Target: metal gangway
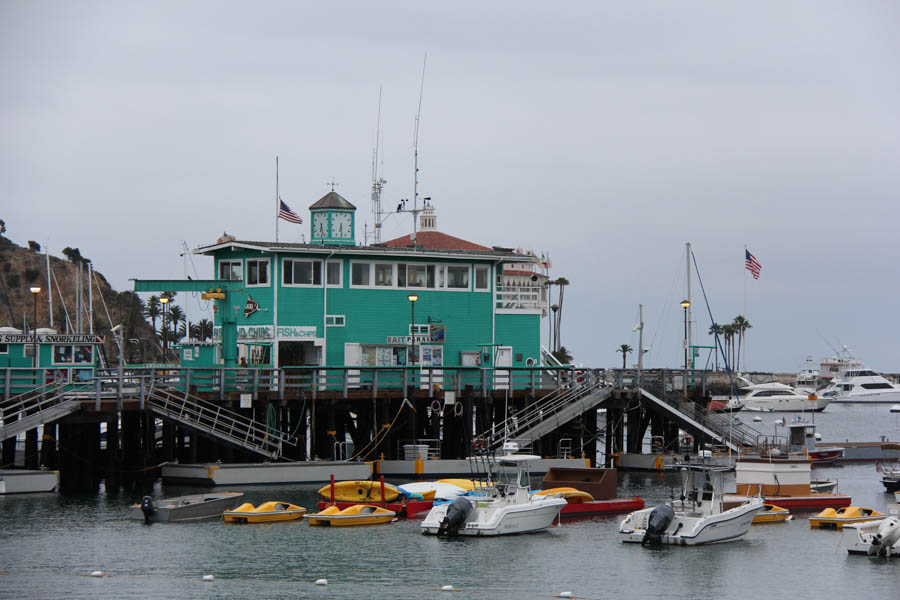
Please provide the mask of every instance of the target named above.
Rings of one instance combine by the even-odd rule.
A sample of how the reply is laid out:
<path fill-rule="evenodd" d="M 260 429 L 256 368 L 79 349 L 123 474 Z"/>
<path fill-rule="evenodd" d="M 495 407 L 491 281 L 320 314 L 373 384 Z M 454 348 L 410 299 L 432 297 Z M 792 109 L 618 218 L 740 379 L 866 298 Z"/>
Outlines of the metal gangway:
<path fill-rule="evenodd" d="M 274 460 L 281 458 L 284 445 L 296 446 L 298 439 L 272 427 L 182 391 L 175 389 L 152 377 L 143 399 L 145 408 L 156 415 L 220 440 Z"/>
<path fill-rule="evenodd" d="M 115 376 L 96 377 L 80 384 L 50 382 L 0 402 L 0 440 L 17 436 L 29 430 L 58 420 L 91 405 L 99 412 L 103 401 L 114 401 L 120 411 L 124 399 L 138 399 L 140 410 L 147 410 L 162 418 L 273 460 L 281 458 L 284 445 L 296 446 L 297 439 L 274 428 L 172 387 L 162 378 L 152 376 Z"/>
<path fill-rule="evenodd" d="M 507 418 L 482 435 L 488 442 L 491 448 L 499 448 L 505 441 L 517 443 L 520 448 L 529 447 L 536 441 L 587 411 L 595 409 L 612 394 L 614 388 L 587 370 L 584 374 L 584 381 L 574 381 L 566 387 L 561 387 L 523 410 Z"/>
<path fill-rule="evenodd" d="M 3 420 L 0 424 L 0 440 L 11 438 L 37 427 L 57 420 L 80 410 L 83 400 L 92 398 L 96 392 L 95 386 L 86 384 L 58 386 L 54 382 L 50 382 L 18 395 L 9 398 L 0 402 L 0 416 Z"/>

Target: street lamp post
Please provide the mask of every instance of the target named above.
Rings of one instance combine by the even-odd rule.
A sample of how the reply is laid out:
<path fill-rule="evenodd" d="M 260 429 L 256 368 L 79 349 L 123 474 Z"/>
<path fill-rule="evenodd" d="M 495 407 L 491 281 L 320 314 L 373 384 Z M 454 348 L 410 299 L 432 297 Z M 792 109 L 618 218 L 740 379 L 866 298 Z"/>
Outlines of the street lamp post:
<path fill-rule="evenodd" d="M 409 293 L 408 298 L 411 304 L 411 341 L 412 353 L 410 361 L 413 365 L 416 361 L 415 330 L 415 304 L 418 299 L 418 295 L 414 293 Z"/>
<path fill-rule="evenodd" d="M 680 304 L 684 311 L 684 363 L 683 386 L 683 395 L 687 398 L 687 383 L 688 359 L 688 354 L 689 350 L 688 343 L 688 309 L 690 306 L 690 301 L 686 300 L 682 300 Z"/>
<path fill-rule="evenodd" d="M 33 297 L 33 322 L 32 326 L 33 330 L 33 368 L 38 369 L 37 340 L 37 297 L 41 290 L 40 286 L 29 287 Z"/>
<path fill-rule="evenodd" d="M 168 347 L 168 340 L 167 317 L 167 305 L 169 301 L 168 297 L 164 295 L 160 297 L 160 301 L 163 306 L 163 319 L 162 323 L 163 337 L 163 348 L 164 352 L 163 358 L 163 362 L 167 361 Z"/>

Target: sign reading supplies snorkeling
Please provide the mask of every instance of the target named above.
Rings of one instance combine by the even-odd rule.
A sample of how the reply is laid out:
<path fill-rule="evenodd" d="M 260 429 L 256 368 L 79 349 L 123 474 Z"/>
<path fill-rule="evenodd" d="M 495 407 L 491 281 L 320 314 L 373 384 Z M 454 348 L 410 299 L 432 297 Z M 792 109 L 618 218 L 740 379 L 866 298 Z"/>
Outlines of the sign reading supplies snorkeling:
<path fill-rule="evenodd" d="M 276 337 L 281 340 L 316 340 L 316 326 L 281 326 L 275 327 L 271 325 L 260 325 L 258 326 L 237 326 L 237 336 L 239 340 L 270 340 Z M 215 326 L 213 334 L 214 339 L 221 340 L 221 326 Z"/>
<path fill-rule="evenodd" d="M 57 344 L 99 344 L 104 342 L 104 336 L 87 334 L 37 334 L 37 341 L 40 343 Z M 34 342 L 34 334 L 0 334 L 0 343 L 5 344 L 30 343 Z"/>

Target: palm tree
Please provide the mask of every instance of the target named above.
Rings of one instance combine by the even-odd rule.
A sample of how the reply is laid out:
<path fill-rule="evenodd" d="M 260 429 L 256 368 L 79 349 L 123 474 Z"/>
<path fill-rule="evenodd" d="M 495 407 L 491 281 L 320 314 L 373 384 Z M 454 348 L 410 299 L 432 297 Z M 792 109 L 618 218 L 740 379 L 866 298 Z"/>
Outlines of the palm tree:
<path fill-rule="evenodd" d="M 191 324 L 190 328 L 191 336 L 194 340 L 204 341 L 213 337 L 213 323 L 207 319 L 204 318 L 198 323 Z"/>
<path fill-rule="evenodd" d="M 627 354 L 633 351 L 632 347 L 627 344 L 622 344 L 615 352 L 621 352 L 623 356 L 623 370 L 626 369 L 626 358 Z"/>
<path fill-rule="evenodd" d="M 718 371 L 718 359 L 719 355 L 718 342 L 718 338 L 722 333 L 722 326 L 716 323 L 712 323 L 708 331 L 709 335 L 714 336 L 714 342 L 716 346 L 715 355 L 715 370 Z"/>
<path fill-rule="evenodd" d="M 169 319 L 171 322 L 172 334 L 171 339 L 176 342 L 180 340 L 183 335 L 179 336 L 178 333 L 178 324 L 186 319 L 183 309 L 179 306 L 175 305 L 168 309 Z"/>
<path fill-rule="evenodd" d="M 732 324 L 729 324 L 721 326 L 721 334 L 723 335 L 725 343 L 725 357 L 728 364 L 725 366 L 732 370 L 734 369 L 733 351 L 732 353 L 733 346 L 734 328 Z"/>
<path fill-rule="evenodd" d="M 733 325 L 738 336 L 737 356 L 740 358 L 742 344 L 744 335 L 747 329 L 752 327 L 749 322 L 745 319 L 743 315 L 739 315 L 733 320 Z M 745 364 L 743 368 L 747 368 Z"/>
<path fill-rule="evenodd" d="M 572 364 L 573 357 L 572 356 L 564 346 L 551 353 L 561 364 L 566 365 Z"/>
<path fill-rule="evenodd" d="M 156 319 L 162 315 L 161 306 L 159 296 L 153 295 L 147 300 L 146 307 L 144 310 L 144 315 L 151 319 L 151 323 L 153 331 L 156 332 Z"/>

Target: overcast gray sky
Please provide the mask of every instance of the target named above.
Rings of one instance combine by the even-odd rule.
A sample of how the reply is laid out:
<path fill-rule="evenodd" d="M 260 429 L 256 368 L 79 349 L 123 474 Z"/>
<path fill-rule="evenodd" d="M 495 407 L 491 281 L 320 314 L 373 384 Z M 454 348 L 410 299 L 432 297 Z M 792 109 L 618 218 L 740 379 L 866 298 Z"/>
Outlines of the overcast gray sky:
<path fill-rule="evenodd" d="M 685 294 L 684 243 L 692 242 L 715 321 L 728 322 L 745 310 L 750 323 L 749 367 L 790 372 L 846 343 L 869 366 L 898 372 L 898 196 L 900 188 L 900 5 L 896 2 L 452 2 L 59 2 L 2 0 L 0 12 L 0 216 L 19 245 L 33 238 L 58 256 L 64 246 L 78 247 L 118 289 L 129 289 L 129 278 L 183 277 L 182 242 L 191 248 L 212 243 L 224 231 L 243 239 L 274 240 L 274 156 L 281 156 L 281 197 L 308 221 L 307 208 L 338 182 L 337 191 L 358 207 L 357 227 L 372 223 L 369 195 L 379 87 L 382 91 L 384 206 L 412 196 L 413 136 L 423 58 L 427 54 L 419 140 L 420 195 L 434 198 L 441 231 L 487 245 L 530 248 L 553 257 L 552 277 L 568 277 L 562 339 L 579 363 L 596 367 L 620 365 L 619 344 L 636 345 L 637 306 L 643 304 L 649 366 L 680 366 L 683 319 L 679 302 Z M 695 342 L 709 343 L 709 321 L 694 278 Z M 410 232 L 410 217 L 393 215 L 385 224 L 385 240 Z M 744 244 L 763 264 L 762 276 L 745 284 Z M 281 222 L 281 241 L 299 241 L 309 228 Z M 200 276 L 212 275 L 211 261 L 195 256 Z"/>

